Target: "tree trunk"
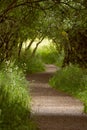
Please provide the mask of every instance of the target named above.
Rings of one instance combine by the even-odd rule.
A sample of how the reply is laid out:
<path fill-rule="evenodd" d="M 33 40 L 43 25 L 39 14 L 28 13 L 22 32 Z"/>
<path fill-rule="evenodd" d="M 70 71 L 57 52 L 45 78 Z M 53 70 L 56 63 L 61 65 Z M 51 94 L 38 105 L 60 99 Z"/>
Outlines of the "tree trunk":
<path fill-rule="evenodd" d="M 18 57 L 19 59 L 20 57 L 21 51 L 23 42 L 21 42 L 19 46 Z"/>
<path fill-rule="evenodd" d="M 36 45 L 36 46 L 33 51 L 31 55 L 32 58 L 34 56 L 39 45 L 43 40 L 44 38 L 43 36 L 42 38 Z"/>
<path fill-rule="evenodd" d="M 34 41 L 36 37 L 35 38 L 31 40 L 28 46 L 25 51 L 29 50 Z"/>

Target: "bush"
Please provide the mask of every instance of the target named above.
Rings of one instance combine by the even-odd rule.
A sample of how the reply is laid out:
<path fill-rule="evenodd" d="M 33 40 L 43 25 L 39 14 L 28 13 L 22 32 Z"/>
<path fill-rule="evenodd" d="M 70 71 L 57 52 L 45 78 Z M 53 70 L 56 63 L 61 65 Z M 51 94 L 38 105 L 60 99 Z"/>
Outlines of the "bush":
<path fill-rule="evenodd" d="M 81 99 L 85 104 L 85 110 L 87 113 L 87 97 L 86 99 L 87 95 L 87 75 L 86 71 L 85 71 L 80 68 L 76 66 L 70 65 L 68 68 L 68 66 L 58 71 L 55 75 L 50 81 L 50 84 L 54 87 L 63 91 L 68 92 L 68 93 L 77 97 Z"/>
<path fill-rule="evenodd" d="M 50 44 L 49 45 L 45 45 L 41 48 L 38 48 L 37 52 L 37 56 L 38 54 L 42 60 L 45 64 L 54 64 L 58 66 L 58 67 L 61 66 L 62 66 L 63 61 L 64 57 L 64 53 L 62 50 L 61 53 L 59 53 L 55 46 L 56 45 Z"/>
<path fill-rule="evenodd" d="M 56 46 L 50 45 L 46 46 L 42 46 L 44 47 L 38 49 L 37 53 L 41 58 L 44 63 L 49 64 L 55 64 L 58 58 L 58 53 L 55 47 Z"/>
<path fill-rule="evenodd" d="M 27 85 L 28 85 L 24 75 L 20 69 L 16 66 L 14 66 L 14 63 L 10 63 L 8 60 L 6 63 L 1 66 L 0 77 L 0 130 L 34 130 L 33 125 L 32 127 L 32 122 L 30 118 L 30 98 L 27 89 Z"/>
<path fill-rule="evenodd" d="M 43 63 L 39 56 L 36 56 L 32 57 L 28 54 L 30 53 L 28 52 L 25 53 L 23 52 L 20 58 L 17 62 L 18 66 L 24 70 L 24 71 L 28 73 L 32 73 L 41 72 L 45 70 L 44 64 Z"/>

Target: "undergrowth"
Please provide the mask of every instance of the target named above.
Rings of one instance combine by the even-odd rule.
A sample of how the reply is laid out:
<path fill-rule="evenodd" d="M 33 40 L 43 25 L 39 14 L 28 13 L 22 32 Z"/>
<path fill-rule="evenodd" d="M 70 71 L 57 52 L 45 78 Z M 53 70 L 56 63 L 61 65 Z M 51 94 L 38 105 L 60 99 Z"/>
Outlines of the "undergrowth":
<path fill-rule="evenodd" d="M 17 67 L 19 66 L 15 66 L 13 62 L 11 64 L 10 61 L 6 61 L 6 63 L 3 63 L 1 67 L 0 65 L 0 130 L 35 130 L 35 127 L 30 116 L 31 116 L 30 111 L 30 103 L 31 99 L 29 95 L 29 93 L 27 89 L 28 82 L 26 80 L 24 75 L 20 69 Z"/>
<path fill-rule="evenodd" d="M 58 60 L 58 53 L 55 47 L 56 46 L 49 44 L 51 45 L 46 46 L 48 45 L 45 45 L 37 50 L 37 55 L 39 55 L 44 63 L 47 64 L 56 64 L 56 63 Z"/>
<path fill-rule="evenodd" d="M 23 51 L 20 57 L 21 58 L 17 60 L 19 61 L 16 61 L 19 67 L 23 69 L 26 73 L 32 73 L 41 72 L 45 70 L 45 68 L 44 64 L 40 58 L 40 57 L 36 55 L 33 57 L 31 57 L 30 52 L 27 51 L 25 54 Z"/>
<path fill-rule="evenodd" d="M 50 81 L 49 81 L 51 86 L 55 87 L 55 88 L 66 92 L 78 98 L 82 101 L 84 102 L 85 107 L 84 111 L 85 110 L 86 113 L 87 111 L 87 71 L 82 69 L 77 66 L 73 65 L 69 65 L 71 66 L 68 66 L 59 70 L 58 71 Z"/>

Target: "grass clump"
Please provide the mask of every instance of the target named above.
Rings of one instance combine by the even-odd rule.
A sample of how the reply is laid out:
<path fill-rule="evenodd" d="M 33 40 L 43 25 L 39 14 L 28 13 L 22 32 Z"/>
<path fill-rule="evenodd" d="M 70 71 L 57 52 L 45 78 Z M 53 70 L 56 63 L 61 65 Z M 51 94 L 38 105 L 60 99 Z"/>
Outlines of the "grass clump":
<path fill-rule="evenodd" d="M 27 90 L 27 85 L 28 85 L 24 75 L 20 69 L 19 70 L 18 66 L 14 66 L 14 63 L 10 63 L 9 61 L 5 61 L 7 62 L 1 66 L 0 71 L 0 130 L 35 130 L 30 117 L 30 100 L 31 100 Z"/>
<path fill-rule="evenodd" d="M 80 99 L 84 102 L 85 106 L 85 112 L 87 112 L 87 75 L 86 71 L 83 70 L 77 66 L 73 65 L 69 65 L 71 66 L 68 66 L 62 69 L 60 69 L 50 81 L 51 86 L 55 87 L 57 89 L 61 90 L 70 94 Z"/>

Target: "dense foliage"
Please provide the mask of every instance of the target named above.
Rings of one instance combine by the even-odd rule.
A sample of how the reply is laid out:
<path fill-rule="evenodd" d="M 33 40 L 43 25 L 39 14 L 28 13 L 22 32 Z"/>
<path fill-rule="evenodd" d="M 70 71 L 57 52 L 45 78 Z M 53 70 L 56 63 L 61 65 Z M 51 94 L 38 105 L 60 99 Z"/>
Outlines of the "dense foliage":
<path fill-rule="evenodd" d="M 80 99 L 84 102 L 85 108 L 85 112 L 87 112 L 87 97 L 86 99 L 87 95 L 87 71 L 83 71 L 82 69 L 77 66 L 76 66 L 71 65 L 66 67 L 62 69 L 61 68 L 58 72 L 57 71 L 55 75 L 50 81 L 51 86 L 55 87 L 56 89 L 61 90 L 70 94 L 71 95 L 72 95 Z"/>
<path fill-rule="evenodd" d="M 8 61 L 2 65 L 0 69 L 3 69 L 0 72 L 0 130 L 33 130 L 35 129 L 34 123 L 32 126 L 32 121 L 30 116 L 30 98 L 29 93 L 27 88 L 28 84 L 23 73 L 22 72 L 18 67 L 19 66 L 15 66 L 14 63 L 11 63 Z"/>
<path fill-rule="evenodd" d="M 54 64 L 58 66 L 62 66 L 63 61 L 64 57 L 64 53 L 63 52 L 59 53 L 56 48 L 54 44 L 53 43 L 49 43 L 51 44 L 43 45 L 43 46 L 38 48 L 37 51 L 36 55 L 43 61 L 41 62 L 44 62 L 46 64 Z M 49 42 L 50 42 L 50 41 L 49 40 Z"/>
<path fill-rule="evenodd" d="M 48 15 L 49 17 L 47 21 L 48 21 L 48 26 L 49 26 L 47 34 L 49 38 L 51 38 L 56 46 L 57 50 L 64 50 L 65 55 L 64 58 L 63 66 L 69 65 L 71 63 L 75 64 L 79 64 L 82 67 L 86 67 L 87 65 L 87 46 L 86 47 L 87 39 L 87 15 L 86 17 L 87 11 L 87 7 L 85 6 L 86 2 L 85 0 L 80 1 L 78 0 L 61 0 L 59 5 L 57 3 L 54 9 L 54 10 L 49 9 Z"/>
<path fill-rule="evenodd" d="M 87 63 L 86 54 L 86 49 L 87 29 L 86 31 L 87 25 L 87 11 L 86 0 L 80 0 L 82 1 L 76 0 L 41 0 L 14 0 L 4 1 L 4 2 L 1 0 L 0 3 L 0 58 L 1 62 L 6 59 L 8 59 L 16 54 L 19 58 L 21 51 L 23 42 L 27 40 L 28 39 L 30 39 L 29 45 L 28 45 L 27 49 L 29 49 L 31 45 L 35 40 L 37 38 L 41 41 L 46 37 L 53 40 L 54 44 L 55 44 L 58 51 L 60 50 L 60 48 L 64 49 L 65 55 L 64 62 L 63 66 L 70 63 L 77 63 L 81 65 L 86 67 L 86 61 Z M 38 43 L 37 46 L 39 45 Z"/>
<path fill-rule="evenodd" d="M 25 52 L 21 52 L 20 60 L 19 58 L 18 60 L 17 58 L 16 63 L 19 67 L 20 68 L 25 72 L 23 73 L 32 73 L 41 72 L 45 70 L 45 67 L 43 62 L 39 56 L 37 55 L 33 56 L 35 57 L 31 57 L 31 55 L 28 55 L 32 53 L 28 51 L 27 50 L 25 54 Z"/>

